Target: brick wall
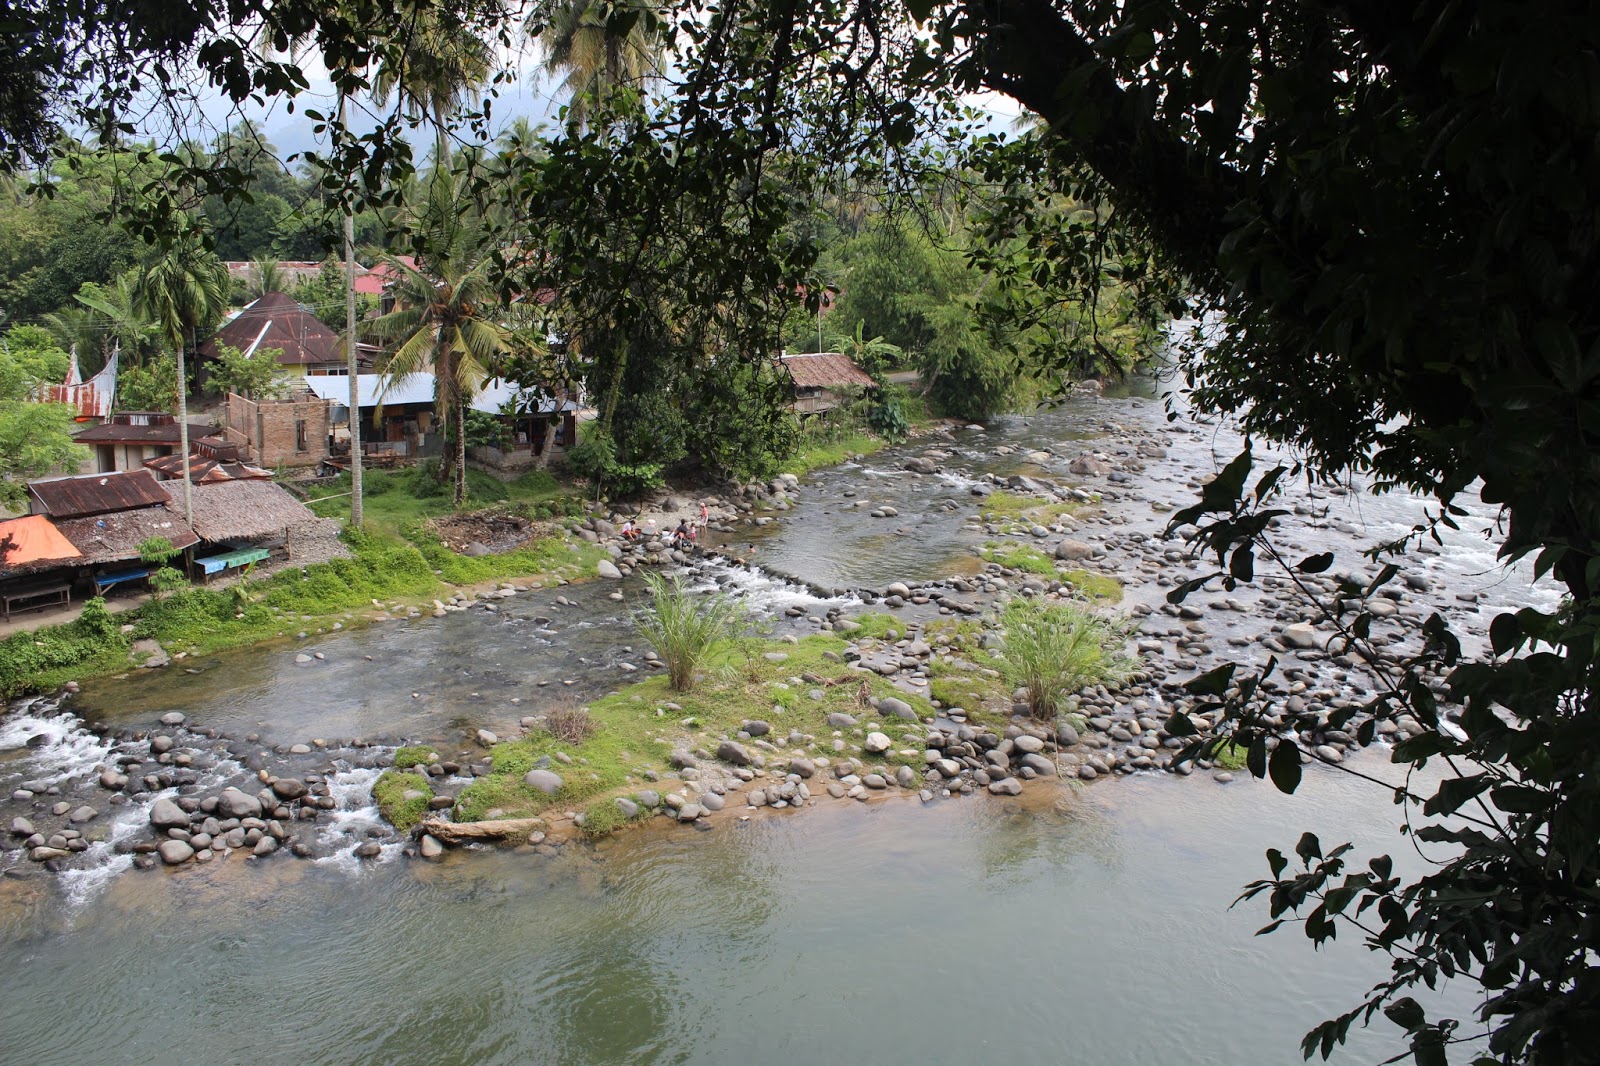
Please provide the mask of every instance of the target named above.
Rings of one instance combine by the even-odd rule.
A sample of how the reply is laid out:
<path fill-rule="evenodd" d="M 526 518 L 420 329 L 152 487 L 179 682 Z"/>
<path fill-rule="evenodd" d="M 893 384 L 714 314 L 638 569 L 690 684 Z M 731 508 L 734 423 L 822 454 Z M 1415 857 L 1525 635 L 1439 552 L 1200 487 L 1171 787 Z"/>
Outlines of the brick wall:
<path fill-rule="evenodd" d="M 330 403 L 315 398 L 257 403 L 231 393 L 226 400 L 225 432 L 228 441 L 247 448 L 252 461 L 266 468 L 308 466 L 317 464 L 327 453 L 327 443 L 330 430 Z"/>

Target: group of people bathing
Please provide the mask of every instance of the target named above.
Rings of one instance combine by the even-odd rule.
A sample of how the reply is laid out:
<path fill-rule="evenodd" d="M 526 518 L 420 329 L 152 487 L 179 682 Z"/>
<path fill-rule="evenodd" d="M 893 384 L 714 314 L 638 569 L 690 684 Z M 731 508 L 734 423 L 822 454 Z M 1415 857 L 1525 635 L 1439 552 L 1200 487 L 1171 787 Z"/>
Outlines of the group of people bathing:
<path fill-rule="evenodd" d="M 701 503 L 698 522 L 690 524 L 687 518 L 681 519 L 677 527 L 667 534 L 673 547 L 681 549 L 692 546 L 704 531 L 708 523 L 709 517 L 707 504 Z M 655 519 L 648 519 L 642 528 L 630 517 L 624 523 L 620 531 L 621 536 L 628 541 L 650 540 L 656 538 L 658 531 Z"/>

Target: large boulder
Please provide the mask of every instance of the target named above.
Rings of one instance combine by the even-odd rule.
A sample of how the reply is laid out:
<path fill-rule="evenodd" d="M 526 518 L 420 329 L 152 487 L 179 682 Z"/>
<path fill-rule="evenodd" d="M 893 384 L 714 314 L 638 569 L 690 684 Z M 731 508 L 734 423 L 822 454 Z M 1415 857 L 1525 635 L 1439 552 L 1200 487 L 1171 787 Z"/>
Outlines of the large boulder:
<path fill-rule="evenodd" d="M 1074 474 L 1082 476 L 1105 476 L 1111 472 L 1110 464 L 1092 455 L 1082 454 L 1072 460 L 1068 469 Z"/>
<path fill-rule="evenodd" d="M 157 830 L 164 831 L 174 828 L 188 828 L 190 824 L 190 817 L 172 798 L 164 797 L 155 801 L 150 810 L 149 817 L 150 824 Z"/>
<path fill-rule="evenodd" d="M 188 844 L 177 840 L 167 840 L 160 843 L 157 849 L 164 863 L 171 865 L 179 865 L 191 859 L 195 853 L 194 849 Z"/>
<path fill-rule="evenodd" d="M 564 785 L 563 779 L 553 771 L 546 769 L 536 769 L 528 772 L 523 779 L 524 784 L 545 794 L 552 795 L 559 791 Z"/>
<path fill-rule="evenodd" d="M 719 744 L 716 754 L 718 759 L 739 766 L 749 766 L 752 762 L 752 758 L 747 749 L 740 743 L 730 740 L 725 740 Z"/>
<path fill-rule="evenodd" d="M 1291 647 L 1302 649 L 1310 649 L 1317 646 L 1317 636 L 1313 626 L 1308 623 L 1297 623 L 1288 626 L 1283 630 L 1282 637 L 1285 644 Z"/>
<path fill-rule="evenodd" d="M 918 716 L 911 706 L 904 701 L 894 697 L 885 697 L 880 702 L 877 709 L 885 717 L 891 716 L 910 721 L 918 721 Z"/>
<path fill-rule="evenodd" d="M 296 800 L 305 797 L 309 792 L 309 788 L 302 780 L 295 778 L 277 778 L 271 782 L 271 791 L 279 798 L 285 800 Z"/>
<path fill-rule="evenodd" d="M 600 560 L 597 564 L 597 572 L 600 577 L 613 580 L 621 580 L 623 576 L 619 568 L 609 560 Z"/>
<path fill-rule="evenodd" d="M 218 811 L 223 817 L 242 818 L 250 817 L 259 818 L 262 813 L 262 804 L 257 798 L 232 787 L 224 790 L 218 798 Z"/>
<path fill-rule="evenodd" d="M 1093 547 L 1084 541 L 1072 539 L 1064 539 L 1057 545 L 1054 553 L 1057 560 L 1070 561 L 1077 561 L 1091 558 L 1094 553 Z"/>
<path fill-rule="evenodd" d="M 934 461 L 925 457 L 916 457 L 906 461 L 903 465 L 903 469 L 913 473 L 929 475 L 937 473 L 938 467 Z"/>
<path fill-rule="evenodd" d="M 893 745 L 891 740 L 885 733 L 874 731 L 868 733 L 863 744 L 866 751 L 872 753 L 881 753 L 886 751 Z"/>

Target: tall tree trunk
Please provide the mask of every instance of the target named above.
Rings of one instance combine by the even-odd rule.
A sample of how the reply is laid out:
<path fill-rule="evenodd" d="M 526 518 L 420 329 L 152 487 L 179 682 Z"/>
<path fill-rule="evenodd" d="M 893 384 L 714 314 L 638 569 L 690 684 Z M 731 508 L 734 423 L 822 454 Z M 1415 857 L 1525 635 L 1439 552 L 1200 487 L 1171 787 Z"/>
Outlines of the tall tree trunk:
<path fill-rule="evenodd" d="M 466 500 L 466 447 L 465 404 L 463 399 L 458 396 L 456 403 L 457 413 L 457 436 L 455 452 L 456 463 L 455 482 L 455 506 L 460 507 Z"/>
<path fill-rule="evenodd" d="M 178 414 L 180 438 L 180 455 L 184 458 L 181 477 L 183 512 L 185 524 L 189 529 L 193 530 L 192 487 L 188 466 L 190 449 L 189 434 L 187 418 L 187 391 L 185 353 L 185 344 L 180 340 L 176 346 L 176 356 L 178 383 Z"/>
<path fill-rule="evenodd" d="M 351 503 L 351 524 L 358 529 L 363 525 L 363 483 L 358 353 L 357 348 L 353 205 L 347 202 L 344 209 L 343 226 L 346 293 L 347 363 L 349 379 L 349 399 L 348 420 L 350 447 L 350 467 L 352 488 Z M 346 120 L 347 94 L 341 92 L 339 99 L 339 123 L 342 136 Z"/>

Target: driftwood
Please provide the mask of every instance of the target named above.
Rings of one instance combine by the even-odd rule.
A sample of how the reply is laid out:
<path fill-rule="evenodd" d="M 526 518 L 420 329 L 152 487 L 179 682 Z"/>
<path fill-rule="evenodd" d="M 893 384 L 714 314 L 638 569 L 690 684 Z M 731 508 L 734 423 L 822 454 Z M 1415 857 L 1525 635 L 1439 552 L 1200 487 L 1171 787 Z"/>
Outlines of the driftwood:
<path fill-rule="evenodd" d="M 538 817 L 457 823 L 434 819 L 425 820 L 416 828 L 415 833 L 430 835 L 441 842 L 450 845 L 459 845 L 475 841 L 494 840 L 526 835 L 547 828 L 546 821 Z"/>

